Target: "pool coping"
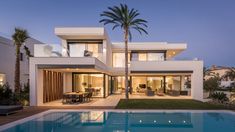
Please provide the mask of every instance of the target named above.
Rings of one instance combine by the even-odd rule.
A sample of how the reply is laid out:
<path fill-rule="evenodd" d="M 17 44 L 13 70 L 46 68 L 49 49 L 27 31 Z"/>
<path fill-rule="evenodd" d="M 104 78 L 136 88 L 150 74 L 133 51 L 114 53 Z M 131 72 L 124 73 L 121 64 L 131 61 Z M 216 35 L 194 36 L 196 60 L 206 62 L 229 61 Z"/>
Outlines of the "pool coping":
<path fill-rule="evenodd" d="M 80 110 L 74 109 L 52 109 L 45 111 L 31 116 L 14 121 L 0 126 L 0 131 L 2 131 L 17 125 L 20 124 L 22 124 L 26 122 L 34 119 L 37 118 L 41 117 L 43 115 L 53 112 L 81 112 L 96 111 L 113 112 L 123 113 L 126 112 L 143 112 L 147 113 L 156 112 L 173 113 L 177 112 L 181 113 L 180 112 L 200 113 L 204 113 L 205 112 L 210 113 L 214 112 L 227 113 L 235 115 L 235 112 L 231 110 L 184 110 L 173 110 L 169 109 L 155 110 L 137 109 L 105 109 L 107 110 L 101 109 L 78 109 Z"/>

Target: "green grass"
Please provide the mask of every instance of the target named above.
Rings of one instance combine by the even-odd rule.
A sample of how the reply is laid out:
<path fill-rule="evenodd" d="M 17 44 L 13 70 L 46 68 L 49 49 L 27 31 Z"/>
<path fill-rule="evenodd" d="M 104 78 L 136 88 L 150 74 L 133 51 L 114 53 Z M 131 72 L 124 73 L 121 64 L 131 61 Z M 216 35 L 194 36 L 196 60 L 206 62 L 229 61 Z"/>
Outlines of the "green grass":
<path fill-rule="evenodd" d="M 220 105 L 211 104 L 198 101 L 194 100 L 184 99 L 128 99 L 130 100 L 121 99 L 116 107 L 116 109 L 189 109 L 204 110 L 221 109 L 226 109 L 224 106 Z"/>

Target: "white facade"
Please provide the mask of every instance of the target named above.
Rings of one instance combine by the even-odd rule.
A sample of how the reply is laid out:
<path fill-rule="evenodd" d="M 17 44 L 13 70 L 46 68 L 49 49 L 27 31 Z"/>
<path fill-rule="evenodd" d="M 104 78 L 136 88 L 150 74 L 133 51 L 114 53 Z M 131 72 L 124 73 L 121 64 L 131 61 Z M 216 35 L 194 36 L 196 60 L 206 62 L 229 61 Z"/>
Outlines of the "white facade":
<path fill-rule="evenodd" d="M 3 37 L 0 36 L 0 85 L 1 83 L 3 84 L 7 82 L 10 86 L 13 90 L 14 89 L 14 85 L 15 63 L 15 48 L 14 43 L 10 39 Z M 23 47 L 22 45 L 21 52 L 23 56 L 20 62 L 20 68 L 21 73 L 20 75 L 21 81 L 21 85 L 23 85 L 28 82 L 29 76 L 29 62 L 24 51 Z M 34 44 L 37 43 L 41 43 L 39 44 L 43 43 L 33 38 L 31 38 L 27 40 L 25 44 L 29 49 L 32 55 L 33 53 L 34 55 Z"/>
<path fill-rule="evenodd" d="M 114 81 L 110 87 L 114 87 L 115 79 L 120 81 L 120 77 L 124 75 L 124 68 L 122 63 L 124 51 L 124 44 L 119 42 L 113 43 L 110 40 L 104 28 L 74 28 L 55 28 L 55 34 L 61 38 L 61 45 L 62 49 L 61 54 L 63 56 L 52 57 L 51 49 L 48 47 L 39 46 L 34 53 L 34 57 L 30 57 L 30 105 L 34 106 L 37 105 L 43 105 L 43 92 L 44 86 L 43 75 L 43 71 L 55 71 L 63 74 L 63 91 L 68 92 L 74 89 L 74 76 L 80 77 L 80 75 L 74 75 L 74 73 L 85 74 L 98 74 L 96 80 L 102 74 L 104 80 L 103 83 L 104 88 L 101 89 L 102 93 L 102 97 L 105 97 L 112 93 L 113 88 L 109 89 L 109 84 L 108 80 Z M 192 99 L 203 100 L 203 61 L 195 60 L 186 60 L 182 61 L 174 60 L 174 57 L 187 49 L 187 44 L 185 43 L 150 42 L 132 42 L 128 44 L 130 57 L 129 66 L 129 74 L 131 78 L 132 85 L 140 86 L 141 85 L 147 85 L 135 82 L 137 80 L 144 81 L 150 85 L 148 82 L 154 79 L 161 80 L 161 84 L 155 84 L 151 83 L 151 85 L 164 87 L 164 91 L 166 92 L 166 87 L 171 87 L 169 91 L 177 85 L 181 90 L 184 86 L 186 76 L 191 78 L 190 82 L 191 88 L 184 91 L 190 92 L 188 94 Z M 174 85 L 173 82 L 166 82 L 172 78 L 179 80 Z M 137 88 L 133 88 L 133 92 L 137 92 Z M 95 90 L 99 84 L 93 86 Z M 85 56 L 87 52 L 89 56 Z M 88 75 L 92 78 L 93 75 Z"/>

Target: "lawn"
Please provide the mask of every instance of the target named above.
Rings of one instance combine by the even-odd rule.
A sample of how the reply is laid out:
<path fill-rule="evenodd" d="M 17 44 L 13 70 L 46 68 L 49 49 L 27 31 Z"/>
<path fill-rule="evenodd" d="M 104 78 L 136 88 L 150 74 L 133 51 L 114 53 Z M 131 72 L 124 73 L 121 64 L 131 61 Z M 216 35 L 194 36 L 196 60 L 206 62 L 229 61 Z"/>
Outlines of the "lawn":
<path fill-rule="evenodd" d="M 116 107 L 116 109 L 189 109 L 204 110 L 221 109 L 226 109 L 224 106 L 220 105 L 216 105 L 202 102 L 194 100 L 184 99 L 128 99 L 130 100 L 121 99 Z"/>

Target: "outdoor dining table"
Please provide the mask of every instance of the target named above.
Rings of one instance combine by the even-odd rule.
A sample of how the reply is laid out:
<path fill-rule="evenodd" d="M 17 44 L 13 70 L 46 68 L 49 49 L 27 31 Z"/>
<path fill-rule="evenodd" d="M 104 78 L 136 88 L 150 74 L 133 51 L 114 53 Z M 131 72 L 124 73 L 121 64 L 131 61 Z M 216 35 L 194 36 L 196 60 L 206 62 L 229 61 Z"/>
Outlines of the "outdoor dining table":
<path fill-rule="evenodd" d="M 73 100 L 73 96 L 76 96 L 74 97 L 78 96 L 79 98 L 79 102 L 83 102 L 83 99 L 84 95 L 88 94 L 88 92 L 67 92 L 69 93 L 64 93 L 64 95 L 71 95 L 69 98 Z"/>

